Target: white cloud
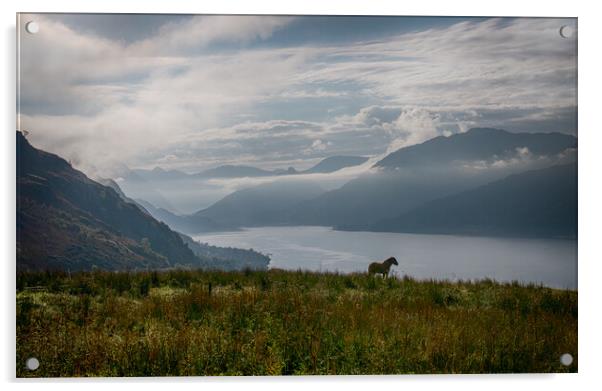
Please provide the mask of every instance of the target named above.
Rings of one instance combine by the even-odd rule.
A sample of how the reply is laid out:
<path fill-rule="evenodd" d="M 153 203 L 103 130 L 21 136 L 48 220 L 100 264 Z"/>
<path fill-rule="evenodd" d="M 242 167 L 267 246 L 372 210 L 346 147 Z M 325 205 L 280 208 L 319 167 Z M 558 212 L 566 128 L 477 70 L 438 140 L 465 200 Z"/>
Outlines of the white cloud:
<path fill-rule="evenodd" d="M 184 22 L 171 22 L 163 26 L 157 35 L 141 42 L 137 42 L 131 45 L 128 50 L 146 55 L 160 55 L 171 54 L 188 55 L 191 50 L 201 48 L 213 43 L 229 43 L 233 42 L 242 43 L 250 42 L 257 39 L 264 40 L 268 38 L 278 29 L 290 23 L 295 18 L 286 16 L 260 16 L 216 15 L 214 16 L 195 16 Z"/>
<path fill-rule="evenodd" d="M 21 47 L 22 128 L 29 130 L 34 144 L 70 159 L 86 170 L 107 170 L 118 165 L 151 166 L 155 164 L 192 169 L 225 163 L 252 162 L 264 166 L 289 164 L 301 158 L 317 159 L 321 153 L 375 154 L 420 142 L 438 135 L 464 131 L 473 126 L 497 126 L 539 123 L 562 124 L 559 115 L 575 113 L 576 41 L 558 37 L 559 20 L 526 18 L 458 23 L 448 27 L 403 34 L 375 41 L 328 45 L 251 48 L 244 45 L 270 38 L 294 19 L 285 17 L 217 16 L 193 17 L 183 23 L 166 24 L 157 35 L 131 45 L 77 32 L 47 16 L 35 15 L 43 29 L 37 35 L 23 35 Z M 320 121 L 306 117 L 305 106 L 326 114 Z M 230 50 L 211 50 L 212 45 L 231 44 Z"/>
<path fill-rule="evenodd" d="M 440 135 L 437 129 L 438 123 L 438 116 L 424 109 L 414 108 L 409 109 L 402 109 L 400 115 L 392 125 L 392 133 L 397 136 L 389 147 L 389 152 L 391 152 L 405 146 L 417 144 Z"/>
<path fill-rule="evenodd" d="M 576 46 L 574 40 L 562 39 L 558 33 L 559 26 L 567 22 L 551 19 L 521 18 L 512 20 L 493 19 L 479 22 L 461 22 L 447 28 L 404 34 L 390 40 L 333 48 L 329 55 L 339 60 L 316 70 L 309 71 L 305 76 L 312 81 L 352 81 L 365 83 L 376 96 L 384 97 L 401 105 L 422 105 L 443 110 L 497 107 L 556 106 L 574 104 L 576 91 L 574 87 L 576 66 Z"/>
<path fill-rule="evenodd" d="M 440 122 L 438 114 L 434 113 L 422 108 L 414 107 L 384 106 L 370 106 L 361 109 L 358 113 L 352 116 L 344 116 L 337 118 L 338 123 L 335 128 L 346 129 L 352 127 L 359 131 L 365 131 L 380 132 L 385 134 L 388 141 L 387 154 L 400 148 L 422 142 L 442 134 L 438 129 Z"/>
<path fill-rule="evenodd" d="M 323 142 L 322 140 L 318 139 L 316 140 L 314 140 L 311 146 L 310 150 L 315 151 L 324 151 L 333 143 L 329 142 Z"/>
<path fill-rule="evenodd" d="M 281 183 L 292 182 L 308 182 L 319 185 L 326 190 L 331 190 L 339 187 L 351 180 L 368 173 L 378 171 L 373 166 L 383 155 L 371 158 L 363 164 L 346 168 L 330 173 L 295 174 L 259 177 L 225 178 L 215 178 L 207 181 L 208 184 L 225 189 L 225 193 L 230 193 L 239 190 L 265 184 L 277 182 Z"/>
<path fill-rule="evenodd" d="M 517 147 L 512 153 L 506 156 L 495 156 L 489 160 L 480 160 L 468 162 L 460 162 L 462 167 L 470 171 L 497 170 L 520 170 L 541 168 L 556 164 L 563 164 L 573 162 L 575 158 L 574 149 L 570 148 L 555 156 L 541 155 L 535 155 L 526 147 Z"/>

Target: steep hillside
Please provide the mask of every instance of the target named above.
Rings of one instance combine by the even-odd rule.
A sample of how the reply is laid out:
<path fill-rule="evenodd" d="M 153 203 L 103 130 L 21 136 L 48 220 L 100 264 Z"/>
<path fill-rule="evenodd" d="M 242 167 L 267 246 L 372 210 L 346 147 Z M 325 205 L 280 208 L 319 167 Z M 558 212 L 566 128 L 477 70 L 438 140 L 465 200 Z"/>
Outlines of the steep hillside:
<path fill-rule="evenodd" d="M 124 201 L 115 190 L 91 180 L 60 157 L 32 147 L 22 134 L 17 132 L 17 269 L 55 269 L 88 270 L 96 267 L 113 270 L 118 269 L 162 268 L 180 265 L 199 266 L 203 263 L 184 243 L 178 234 L 169 229 L 167 225 L 157 221 L 134 204 Z"/>

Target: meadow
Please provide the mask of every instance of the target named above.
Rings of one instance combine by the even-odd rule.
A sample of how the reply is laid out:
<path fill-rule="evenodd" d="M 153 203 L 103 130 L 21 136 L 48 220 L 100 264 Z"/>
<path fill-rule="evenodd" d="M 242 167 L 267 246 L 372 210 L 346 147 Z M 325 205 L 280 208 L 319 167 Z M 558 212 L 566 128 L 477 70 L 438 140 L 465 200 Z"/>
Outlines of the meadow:
<path fill-rule="evenodd" d="M 97 272 L 71 274 L 55 272 L 21 273 L 17 275 L 16 328 L 17 377 L 109 376 L 268 375 L 319 375 L 560 372 L 576 372 L 578 367 L 577 342 L 577 292 L 515 283 L 498 283 L 490 280 L 455 282 L 371 277 L 365 274 L 344 274 L 278 270 L 229 272 L 172 270 L 163 272 Z M 26 370 L 24 363 L 30 357 L 38 358 L 41 366 L 35 371 Z M 567 351 L 575 358 L 571 366 L 564 367 L 558 359 Z"/>

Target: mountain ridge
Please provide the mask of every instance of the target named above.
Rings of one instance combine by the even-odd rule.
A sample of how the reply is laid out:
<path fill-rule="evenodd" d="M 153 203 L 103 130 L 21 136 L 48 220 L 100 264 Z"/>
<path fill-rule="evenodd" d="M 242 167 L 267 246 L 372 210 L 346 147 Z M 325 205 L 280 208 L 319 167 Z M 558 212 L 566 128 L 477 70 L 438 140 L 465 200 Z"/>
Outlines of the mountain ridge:
<path fill-rule="evenodd" d="M 340 188 L 324 193 L 315 199 L 305 202 L 292 213 L 296 221 L 303 224 L 354 227 L 365 227 L 391 216 L 399 215 L 428 201 L 472 188 L 503 177 L 517 171 L 529 170 L 529 165 L 552 165 L 567 159 L 559 157 L 562 153 L 577 146 L 577 139 L 573 136 L 556 133 L 514 133 L 492 128 L 473 128 L 467 132 L 446 137 L 440 136 L 418 144 L 398 149 L 382 159 L 373 166 L 378 172 L 363 175 L 348 182 Z M 487 167 L 469 170 L 464 167 L 466 163 L 476 162 Z M 539 153 L 545 153 L 549 162 L 541 159 Z M 495 165 L 501 161 L 501 168 Z M 523 157 L 520 152 L 527 152 Z"/>
<path fill-rule="evenodd" d="M 154 210 L 150 213 L 178 230 L 189 233 L 230 230 L 248 226 L 285 225 L 313 225 L 332 226 L 347 230 L 360 230 L 369 229 L 379 222 L 409 212 L 427 202 L 466 191 L 523 171 L 568 163 L 574 160 L 576 155 L 566 151 L 577 149 L 576 137 L 559 133 L 513 133 L 493 128 L 474 128 L 466 132 L 448 137 L 440 136 L 415 145 L 398 149 L 377 162 L 374 166 L 377 170 L 360 176 L 347 182 L 340 187 L 329 191 L 316 191 L 311 181 L 297 183 L 295 191 L 287 193 L 273 185 L 262 185 L 230 193 L 208 207 L 187 215 L 177 215 L 165 210 Z M 352 157 L 357 165 L 368 160 L 363 157 Z M 328 163 L 329 157 L 313 167 L 319 167 L 321 163 Z"/>
<path fill-rule="evenodd" d="M 522 172 L 469 190 L 427 202 L 421 206 L 394 218 L 381 221 L 371 227 L 372 231 L 419 233 L 484 235 L 507 236 L 577 238 L 577 163 L 572 163 Z"/>
<path fill-rule="evenodd" d="M 567 149 L 577 147 L 577 140 L 574 136 L 556 132 L 544 133 L 516 133 L 494 128 L 472 128 L 466 132 L 454 134 L 448 137 L 439 136 L 421 143 L 399 149 L 391 153 L 376 163 L 374 167 L 393 168 L 400 168 L 422 164 L 432 165 L 434 163 L 448 163 L 455 160 L 484 160 L 496 157 L 502 158 L 515 152 L 517 148 L 528 148 L 529 152 L 538 155 L 548 155 L 561 152 Z"/>

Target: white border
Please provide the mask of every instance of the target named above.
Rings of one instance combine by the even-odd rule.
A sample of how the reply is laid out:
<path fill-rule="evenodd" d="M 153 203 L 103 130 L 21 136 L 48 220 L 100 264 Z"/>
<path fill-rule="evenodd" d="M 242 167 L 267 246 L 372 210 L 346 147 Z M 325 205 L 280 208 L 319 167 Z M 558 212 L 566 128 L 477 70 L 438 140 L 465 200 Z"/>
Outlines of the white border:
<path fill-rule="evenodd" d="M 65 0 L 22 0 L 14 3 L 2 2 L 3 77 L 2 110 L 6 120 L 2 137 L 2 186 L 0 208 L 1 221 L 0 246 L 2 250 L 2 317 L 0 324 L 3 350 L 0 354 L 0 378 L 10 387 L 40 390 L 55 387 L 65 390 L 78 389 L 99 389 L 134 386 L 162 390 L 172 381 L 179 388 L 210 388 L 246 390 L 327 388 L 343 386 L 352 390 L 363 390 L 373 384 L 377 386 L 425 390 L 440 389 L 480 390 L 486 387 L 491 390 L 507 390 L 511 387 L 531 386 L 547 390 L 564 390 L 578 388 L 592 388 L 601 383 L 598 377 L 601 350 L 600 337 L 596 331 L 601 319 L 598 287 L 602 283 L 600 242 L 598 222 L 602 220 L 601 208 L 600 163 L 601 133 L 598 115 L 602 103 L 598 97 L 600 93 L 600 14 L 595 11 L 595 2 L 577 0 L 565 1 L 527 2 L 523 0 L 502 0 L 495 2 L 464 0 L 440 1 L 324 0 L 320 1 L 300 0 L 241 0 L 204 3 L 181 0 L 126 2 L 122 0 L 87 1 Z M 267 378 L 175 378 L 88 380 L 82 385 L 81 380 L 41 381 L 14 381 L 14 357 L 15 350 L 14 329 L 15 179 L 15 16 L 16 12 L 83 12 L 186 13 L 287 14 L 361 14 L 406 15 L 525 16 L 562 16 L 579 17 L 579 292 L 579 375 L 520 375 L 341 377 Z"/>

